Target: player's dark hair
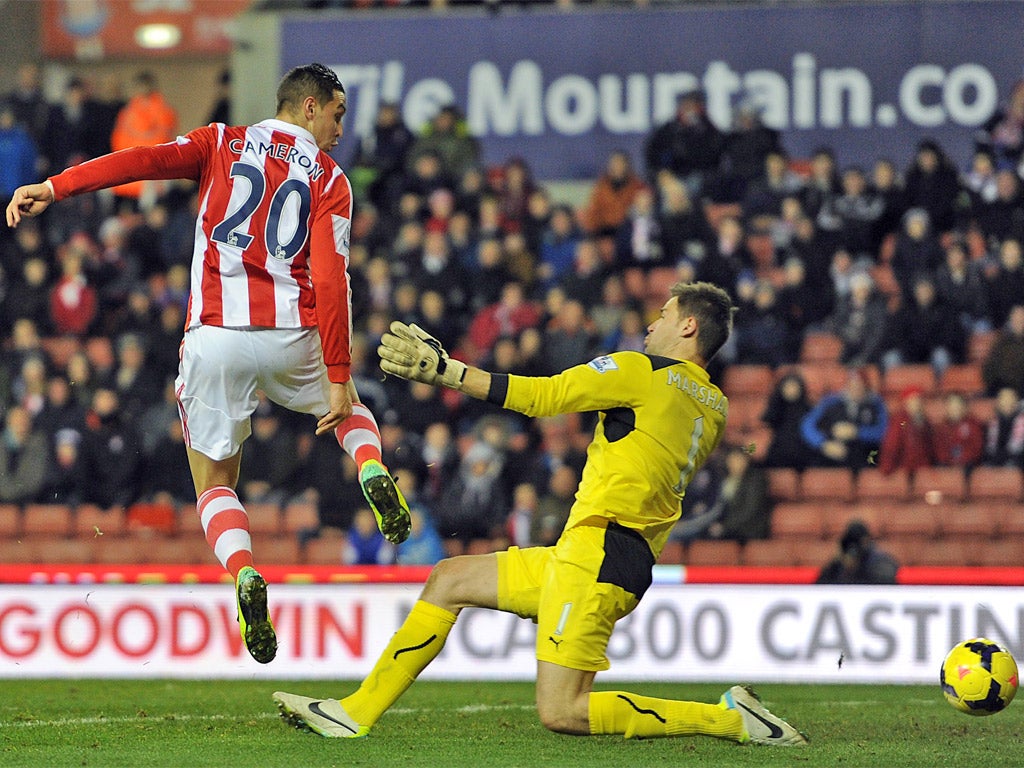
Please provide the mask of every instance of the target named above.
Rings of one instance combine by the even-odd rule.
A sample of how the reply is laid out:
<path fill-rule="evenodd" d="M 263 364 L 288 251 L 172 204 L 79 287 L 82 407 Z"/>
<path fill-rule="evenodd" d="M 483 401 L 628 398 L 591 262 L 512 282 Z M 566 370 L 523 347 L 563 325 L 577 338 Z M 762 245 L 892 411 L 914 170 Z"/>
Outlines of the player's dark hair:
<path fill-rule="evenodd" d="M 345 93 L 344 87 L 336 73 L 331 69 L 320 63 L 312 63 L 294 68 L 283 77 L 277 91 L 277 112 L 280 113 L 285 107 L 298 108 L 306 97 L 313 96 L 321 106 L 331 101 L 337 91 Z"/>
<path fill-rule="evenodd" d="M 725 343 L 732 329 L 735 310 L 729 295 L 725 290 L 708 282 L 680 283 L 675 284 L 671 289 L 671 294 L 677 298 L 677 306 L 681 316 L 691 315 L 697 320 L 698 332 L 697 342 L 699 351 L 705 362 L 709 361 Z"/>

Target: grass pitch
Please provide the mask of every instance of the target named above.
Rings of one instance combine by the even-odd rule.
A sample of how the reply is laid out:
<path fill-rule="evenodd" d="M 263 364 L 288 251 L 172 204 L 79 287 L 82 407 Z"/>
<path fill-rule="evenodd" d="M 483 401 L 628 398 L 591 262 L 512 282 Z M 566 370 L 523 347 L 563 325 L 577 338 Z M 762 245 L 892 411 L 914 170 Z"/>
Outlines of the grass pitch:
<path fill-rule="evenodd" d="M 365 740 L 330 740 L 291 729 L 279 719 L 269 694 L 278 689 L 314 696 L 345 696 L 354 684 L 329 681 L 238 681 L 0 680 L 0 765 L 10 768 L 59 768 L 66 766 L 190 768 L 194 766 L 284 768 L 346 766 L 451 768 L 571 766 L 575 768 L 645 768 L 649 766 L 758 766 L 928 767 L 982 765 L 1023 766 L 1024 705 L 1020 702 L 994 717 L 974 718 L 958 713 L 943 702 L 936 686 L 795 685 L 765 684 L 755 686 L 769 707 L 809 734 L 812 744 L 806 748 L 744 747 L 706 737 L 629 741 L 616 737 L 566 737 L 545 732 L 534 715 L 532 684 L 417 682 Z M 643 684 L 598 686 L 667 697 L 715 702 L 728 684 Z"/>

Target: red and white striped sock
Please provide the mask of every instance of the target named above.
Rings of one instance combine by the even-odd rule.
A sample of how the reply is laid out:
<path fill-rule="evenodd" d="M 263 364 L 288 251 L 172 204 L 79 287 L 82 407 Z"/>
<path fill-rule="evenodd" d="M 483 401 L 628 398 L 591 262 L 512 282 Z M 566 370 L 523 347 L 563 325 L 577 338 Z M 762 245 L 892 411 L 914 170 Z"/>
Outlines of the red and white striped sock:
<path fill-rule="evenodd" d="M 253 565 L 253 559 L 248 517 L 235 491 L 227 486 L 216 486 L 207 490 L 200 495 L 197 504 L 197 512 L 200 516 L 207 540 L 218 559 L 229 573 L 235 578 L 243 567 Z"/>
<path fill-rule="evenodd" d="M 356 463 L 357 468 L 361 468 L 364 463 L 369 460 L 382 461 L 382 452 L 381 439 L 378 426 L 372 413 L 368 407 L 361 403 L 354 403 L 352 415 L 340 424 L 334 431 L 339 444 Z"/>

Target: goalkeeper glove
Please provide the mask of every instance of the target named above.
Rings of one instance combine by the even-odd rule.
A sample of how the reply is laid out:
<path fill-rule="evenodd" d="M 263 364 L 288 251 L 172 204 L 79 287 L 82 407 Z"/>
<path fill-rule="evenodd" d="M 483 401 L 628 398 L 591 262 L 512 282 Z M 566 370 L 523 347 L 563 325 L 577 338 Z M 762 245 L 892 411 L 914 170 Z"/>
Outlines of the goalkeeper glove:
<path fill-rule="evenodd" d="M 450 358 L 439 341 L 415 324 L 407 325 L 399 321 L 393 321 L 390 327 L 390 333 L 385 333 L 378 348 L 381 369 L 405 379 L 418 381 L 433 385 L 439 384 L 457 390 L 461 388 L 467 367 L 464 363 Z"/>

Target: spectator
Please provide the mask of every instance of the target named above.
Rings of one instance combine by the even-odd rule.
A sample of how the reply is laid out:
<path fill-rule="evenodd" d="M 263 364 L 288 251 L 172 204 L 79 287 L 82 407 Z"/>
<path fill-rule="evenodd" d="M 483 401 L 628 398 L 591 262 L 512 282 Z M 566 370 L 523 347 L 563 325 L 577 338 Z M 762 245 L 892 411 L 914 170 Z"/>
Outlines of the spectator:
<path fill-rule="evenodd" d="M 597 242 L 591 238 L 582 238 L 576 244 L 572 270 L 562 278 L 561 285 L 567 297 L 577 300 L 587 307 L 599 303 L 607 270 L 601 258 Z"/>
<path fill-rule="evenodd" d="M 913 303 L 898 310 L 891 318 L 891 324 L 887 338 L 895 344 L 883 355 L 883 364 L 886 370 L 901 364 L 931 364 L 939 378 L 950 364 L 963 363 L 966 353 L 967 335 L 956 314 L 937 301 L 933 278 L 921 274 L 915 281 L 913 291 Z"/>
<path fill-rule="evenodd" d="M 424 430 L 420 456 L 425 469 L 424 481 L 419 488 L 421 498 L 433 508 L 436 509 L 447 484 L 459 470 L 460 458 L 457 446 L 453 438 L 451 428 L 448 422 L 434 422 Z"/>
<path fill-rule="evenodd" d="M 231 109 L 232 105 L 231 94 L 231 87 L 232 81 L 230 68 L 224 68 L 217 77 L 215 99 L 205 122 L 210 123 L 218 123 L 231 124 Z"/>
<path fill-rule="evenodd" d="M 910 208 L 903 216 L 901 229 L 897 236 L 893 255 L 890 264 L 895 278 L 900 287 L 903 302 L 908 304 L 913 301 L 913 287 L 915 279 L 921 274 L 932 274 L 944 260 L 944 254 L 938 239 L 932 230 L 930 214 L 923 208 Z"/>
<path fill-rule="evenodd" d="M 23 126 L 38 147 L 42 142 L 50 112 L 50 108 L 42 89 L 40 67 L 33 62 L 20 65 L 16 73 L 14 89 L 4 97 L 13 112 L 15 122 Z"/>
<path fill-rule="evenodd" d="M 485 442 L 477 441 L 468 448 L 460 462 L 457 475 L 449 481 L 435 509 L 438 532 L 444 537 L 457 538 L 464 545 L 475 539 L 491 538 L 504 524 L 510 506 L 500 480 L 503 466 L 499 452 Z"/>
<path fill-rule="evenodd" d="M 903 192 L 902 183 L 893 161 L 887 158 L 880 158 L 875 162 L 872 170 L 871 187 L 872 192 L 880 197 L 883 202 L 883 211 L 876 224 L 875 240 L 879 245 L 890 235 L 898 231 L 900 218 L 903 212 Z"/>
<path fill-rule="evenodd" d="M 644 149 L 646 166 L 649 179 L 653 181 L 661 170 L 666 170 L 685 183 L 692 196 L 697 200 L 704 195 L 704 185 L 710 181 L 714 182 L 725 145 L 725 137 L 707 116 L 705 94 L 699 90 L 691 90 L 679 96 L 673 119 L 657 127 L 647 138 Z"/>
<path fill-rule="evenodd" d="M 968 471 L 981 462 L 984 450 L 984 425 L 969 412 L 966 399 L 963 394 L 954 392 L 946 395 L 944 418 L 933 426 L 933 452 L 937 463 L 941 466 L 956 466 Z"/>
<path fill-rule="evenodd" d="M 100 386 L 93 394 L 91 407 L 86 416 L 86 428 L 83 434 L 82 455 L 86 476 L 89 480 L 83 501 L 107 508 L 114 506 L 126 506 L 139 498 L 139 470 L 141 466 L 141 444 L 132 424 L 121 419 L 119 398 L 115 390 Z"/>
<path fill-rule="evenodd" d="M 805 382 L 798 370 L 792 370 L 783 374 L 776 383 L 768 399 L 766 408 L 761 417 L 761 421 L 772 430 L 772 436 L 765 455 L 764 467 L 788 467 L 802 470 L 811 464 L 813 456 L 801 434 L 801 427 L 803 420 L 812 409 L 808 396 Z"/>
<path fill-rule="evenodd" d="M 41 500 L 41 496 L 46 483 L 49 460 L 48 440 L 46 434 L 33 426 L 31 413 L 25 407 L 13 406 L 7 410 L 4 420 L 4 429 L 0 443 L 0 503 L 25 504 Z"/>
<path fill-rule="evenodd" d="M 356 511 L 352 525 L 347 531 L 342 551 L 342 562 L 346 565 L 385 565 L 393 562 L 395 554 L 394 546 L 387 541 L 379 531 L 373 514 L 369 508 L 361 507 Z"/>
<path fill-rule="evenodd" d="M 922 208 L 928 213 L 930 222 L 935 232 L 942 233 L 952 230 L 956 222 L 959 209 L 961 188 L 957 169 L 937 142 L 932 139 L 924 139 L 918 144 L 914 159 L 904 178 L 904 209 Z"/>
<path fill-rule="evenodd" d="M 869 273 L 860 271 L 850 278 L 850 292 L 839 299 L 835 311 L 827 320 L 827 328 L 842 341 L 841 361 L 847 365 L 859 366 L 879 363 L 887 339 L 888 315 L 885 299 L 876 292 L 874 282 Z"/>
<path fill-rule="evenodd" d="M 740 201 L 751 182 L 761 174 L 765 166 L 767 156 L 773 153 L 782 153 L 779 131 L 764 125 L 760 110 L 750 99 L 743 99 L 736 107 L 733 113 L 733 124 L 726 136 L 721 160 L 722 177 L 718 186 L 718 198 L 726 202 Z"/>
<path fill-rule="evenodd" d="M 161 398 L 161 380 L 154 375 L 154 370 L 147 360 L 147 352 L 145 341 L 136 334 L 128 333 L 118 338 L 116 345 L 118 361 L 111 383 L 118 392 L 123 414 L 128 419 L 135 421 L 140 418 L 145 409 Z"/>
<path fill-rule="evenodd" d="M 742 206 L 747 215 L 751 217 L 763 216 L 778 217 L 782 212 L 782 200 L 793 196 L 799 201 L 803 183 L 799 176 L 790 170 L 788 157 L 782 149 L 775 149 L 765 154 L 759 174 L 747 182 L 742 199 Z"/>
<path fill-rule="evenodd" d="M 144 71 L 137 74 L 133 80 L 133 95 L 119 113 L 110 140 L 112 150 L 116 151 L 132 147 L 157 145 L 173 140 L 177 124 L 177 114 L 158 89 L 156 78 L 150 71 Z M 164 187 L 160 182 L 133 182 L 113 188 L 114 193 L 118 198 L 130 200 L 137 206 L 145 189 L 151 197 L 150 204 Z"/>
<path fill-rule="evenodd" d="M 1015 389 L 1001 388 L 996 396 L 995 411 L 992 417 L 985 426 L 985 438 L 984 461 L 989 466 L 1007 466 L 1024 468 L 1024 405 L 1019 394 Z"/>
<path fill-rule="evenodd" d="M 709 457 L 703 466 L 693 475 L 681 504 L 681 516 L 671 531 L 670 539 L 686 542 L 709 537 L 708 529 L 722 514 L 725 502 L 721 499 L 722 491 L 722 480 L 725 473 L 724 462 L 720 452 L 716 450 Z"/>
<path fill-rule="evenodd" d="M 797 344 L 790 336 L 789 327 L 777 304 L 775 287 L 767 280 L 757 280 L 754 286 L 752 303 L 748 311 L 737 316 L 734 331 L 736 347 L 738 358 L 747 364 L 759 364 L 768 365 L 774 368 L 786 363 L 795 361 L 795 351 Z"/>
<path fill-rule="evenodd" d="M 941 304 L 959 317 L 961 324 L 968 333 L 988 331 L 992 326 L 989 317 L 987 288 L 983 273 L 976 262 L 969 261 L 964 243 L 958 239 L 954 239 L 945 247 L 945 260 L 935 272 L 935 285 L 937 298 Z"/>
<path fill-rule="evenodd" d="M 486 307 L 473 318 L 468 330 L 468 340 L 471 358 L 480 359 L 491 351 L 495 342 L 502 336 L 515 336 L 528 327 L 536 326 L 540 320 L 540 311 L 536 304 L 528 299 L 522 285 L 515 281 L 510 281 L 503 286 L 500 300 L 496 303 Z"/>
<path fill-rule="evenodd" d="M 995 201 L 997 197 L 997 187 L 996 180 L 997 170 L 994 156 L 989 149 L 980 148 L 976 150 L 971 159 L 970 168 L 963 174 L 962 183 L 969 195 L 972 213 L 976 216 L 980 208 Z"/>
<path fill-rule="evenodd" d="M 190 505 L 195 503 L 196 495 L 190 474 L 187 454 L 184 443 L 183 428 L 179 417 L 166 421 L 151 453 L 147 454 L 143 462 L 144 467 L 141 491 L 141 496 L 151 499 L 161 499 L 175 506 Z"/>
<path fill-rule="evenodd" d="M 469 281 L 464 268 L 452 259 L 446 236 L 443 232 L 427 232 L 424 237 L 423 247 L 411 269 L 410 278 L 421 293 L 430 290 L 436 291 L 443 297 L 450 312 L 460 318 L 468 305 L 469 299 Z"/>
<path fill-rule="evenodd" d="M 537 188 L 530 168 L 522 157 L 512 157 L 505 163 L 495 188 L 501 214 L 502 230 L 506 233 L 521 232 L 528 215 L 529 198 Z"/>
<path fill-rule="evenodd" d="M 36 167 L 38 152 L 37 146 L 27 130 L 17 122 L 14 111 L 9 104 L 0 102 L 0 198 L 9 199 L 17 188 L 23 185 L 32 183 L 36 175 Z"/>
<path fill-rule="evenodd" d="M 576 249 L 580 239 L 580 234 L 576 226 L 572 207 L 564 204 L 552 207 L 550 218 L 542 233 L 538 250 L 539 262 L 538 274 L 544 288 L 560 282 L 573 270 Z"/>
<path fill-rule="evenodd" d="M 537 503 L 537 511 L 531 526 L 530 538 L 534 546 L 550 546 L 554 544 L 569 517 L 570 510 L 574 502 L 579 482 L 579 473 L 572 465 L 562 464 L 551 471 L 545 491 L 540 496 Z"/>
<path fill-rule="evenodd" d="M 469 169 L 478 165 L 480 160 L 480 147 L 478 141 L 470 134 L 468 126 L 458 107 L 452 103 L 442 107 L 414 141 L 409 150 L 407 165 L 415 165 L 418 158 L 427 153 L 433 153 L 439 158 L 442 170 L 446 176 L 458 179 Z"/>
<path fill-rule="evenodd" d="M 378 208 L 384 211 L 393 209 L 397 203 L 403 184 L 403 175 L 408 154 L 415 140 L 413 134 L 403 122 L 399 105 L 394 102 L 383 102 L 379 107 L 372 131 L 361 138 L 356 155 L 352 162 L 354 176 L 358 178 L 363 173 L 366 177 L 368 199 Z"/>
<path fill-rule="evenodd" d="M 90 283 L 84 269 L 84 254 L 80 248 L 70 243 L 61 249 L 60 262 L 62 274 L 50 292 L 50 324 L 57 334 L 84 336 L 91 331 L 97 318 L 98 308 L 98 299 L 96 290 Z"/>
<path fill-rule="evenodd" d="M 731 287 L 735 285 L 741 272 L 752 264 L 752 258 L 745 244 L 745 230 L 741 221 L 733 216 L 725 216 L 719 223 L 716 235 L 713 239 L 706 255 L 697 263 L 697 278 L 717 285 Z"/>
<path fill-rule="evenodd" d="M 708 533 L 712 538 L 731 539 L 744 543 L 752 539 L 764 539 L 769 538 L 772 506 L 769 495 L 767 475 L 763 468 L 753 463 L 746 447 L 735 445 L 727 449 L 725 457 L 725 474 L 722 479 L 720 500 L 723 506 L 721 516 L 709 526 Z"/>
<path fill-rule="evenodd" d="M 538 496 L 536 487 L 532 483 L 523 482 L 516 485 L 513 491 L 513 499 L 511 509 L 507 519 L 506 529 L 507 537 L 512 545 L 524 548 L 535 545 L 532 534 L 538 512 Z"/>
<path fill-rule="evenodd" d="M 988 306 L 993 328 L 1002 328 L 1007 321 L 1013 307 L 1022 303 L 1021 297 L 1024 296 L 1024 264 L 1021 241 L 1009 237 L 1000 243 L 998 250 L 998 266 L 989 274 L 987 282 Z"/>
<path fill-rule="evenodd" d="M 604 236 L 615 235 L 627 220 L 638 194 L 647 187 L 634 168 L 630 155 L 623 150 L 614 150 L 607 158 L 604 169 L 591 190 L 588 200 L 579 211 L 579 219 L 583 230 L 588 234 L 594 236 Z M 653 199 L 648 207 L 653 211 Z"/>
<path fill-rule="evenodd" d="M 80 504 L 84 495 L 87 480 L 79 450 L 82 434 L 76 429 L 62 428 L 54 435 L 52 460 L 47 462 L 46 480 L 42 500 L 52 504 L 65 504 L 73 506 Z"/>
<path fill-rule="evenodd" d="M 990 200 L 972 201 L 972 219 L 983 235 L 990 241 L 1001 241 L 1011 237 L 1018 241 L 1024 238 L 1024 200 L 1021 193 L 1020 178 L 1014 170 L 1010 169 L 998 170 L 995 176 L 995 197 Z"/>
<path fill-rule="evenodd" d="M 252 417 L 252 432 L 241 458 L 241 495 L 244 503 L 265 503 L 282 504 L 285 500 L 285 490 L 292 475 L 298 470 L 296 441 L 294 435 L 283 423 L 275 407 L 269 401 L 263 400 L 254 411 Z"/>
<path fill-rule="evenodd" d="M 657 212 L 653 190 L 643 186 L 634 196 L 633 201 L 626 217 L 615 233 L 616 262 L 620 270 L 638 266 L 646 270 L 665 264 L 666 260 L 663 248 L 663 234 L 661 230 L 661 220 Z"/>
<path fill-rule="evenodd" d="M 554 373 L 567 367 L 588 362 L 597 351 L 596 339 L 591 328 L 591 322 L 582 303 L 574 299 L 566 300 L 557 315 L 548 326 L 544 334 L 543 355 L 548 371 Z"/>
<path fill-rule="evenodd" d="M 856 166 L 851 166 L 843 171 L 841 179 L 841 193 L 828 199 L 825 204 L 830 216 L 834 217 L 840 236 L 840 243 L 853 254 L 865 254 L 873 259 L 877 259 L 879 243 L 877 239 L 878 223 L 885 210 L 885 202 L 882 196 L 869 188 L 864 170 Z"/>
<path fill-rule="evenodd" d="M 789 256 L 782 265 L 780 286 L 777 293 L 776 301 L 779 313 L 786 324 L 790 356 L 792 360 L 798 355 L 803 338 L 809 327 L 818 325 L 827 315 L 828 305 L 822 301 L 818 291 L 808 284 L 806 278 L 806 268 L 803 261 L 797 257 Z"/>
<path fill-rule="evenodd" d="M 835 151 L 830 147 L 824 146 L 816 149 L 812 154 L 810 162 L 810 174 L 800 192 L 800 199 L 803 209 L 808 217 L 817 222 L 819 212 L 826 201 L 837 193 L 841 186 L 836 164 Z M 838 239 L 834 237 L 828 237 L 828 247 L 832 249 L 838 246 Z"/>
<path fill-rule="evenodd" d="M 20 279 L 13 282 L 3 302 L 0 302 L 0 317 L 5 328 L 12 328 L 18 320 L 25 319 L 33 323 L 36 328 L 48 333 L 53 325 L 50 316 L 50 298 L 51 288 L 48 277 L 48 263 L 42 258 L 33 256 L 26 259 L 20 269 Z"/>
<path fill-rule="evenodd" d="M 907 387 L 900 395 L 900 405 L 891 415 L 880 447 L 878 464 L 882 474 L 888 476 L 900 470 L 910 476 L 922 467 L 929 467 L 935 464 L 935 438 L 933 428 L 924 410 L 923 391 L 918 387 Z"/>
<path fill-rule="evenodd" d="M 57 173 L 72 164 L 103 154 L 109 140 L 109 136 L 102 137 L 98 135 L 98 105 L 89 96 L 85 81 L 73 76 L 67 83 L 61 100 L 49 108 L 49 114 L 41 143 L 42 152 L 47 159 L 52 173 Z"/>
<path fill-rule="evenodd" d="M 814 453 L 814 463 L 820 466 L 846 467 L 857 471 L 866 466 L 870 457 L 877 453 L 888 423 L 888 414 L 884 400 L 870 388 L 866 372 L 861 368 L 849 370 L 844 389 L 824 396 L 804 418 L 801 424 L 801 434 Z"/>
<path fill-rule="evenodd" d="M 860 521 L 852 521 L 845 530 L 839 542 L 839 551 L 836 557 L 826 564 L 819 573 L 816 584 L 895 584 L 898 564 L 892 556 L 877 548 L 866 525 Z"/>
<path fill-rule="evenodd" d="M 713 234 L 703 212 L 696 206 L 686 186 L 667 171 L 658 174 L 656 182 L 660 205 L 658 211 L 658 228 L 661 232 L 662 246 L 665 263 L 674 264 L 685 258 L 692 259 L 703 258 Z"/>
<path fill-rule="evenodd" d="M 994 113 L 976 134 L 976 144 L 978 148 L 991 152 L 999 168 L 1015 168 L 1020 164 L 1024 150 L 1024 81 L 1018 81 L 1012 89 L 1007 102 L 998 109 Z"/>
<path fill-rule="evenodd" d="M 1024 397 L 1024 304 L 1018 304 L 1010 310 L 1008 319 L 998 334 L 983 363 L 982 374 L 987 394 L 994 395 L 1004 388 L 1009 388 L 1016 392 L 1019 397 Z"/>

